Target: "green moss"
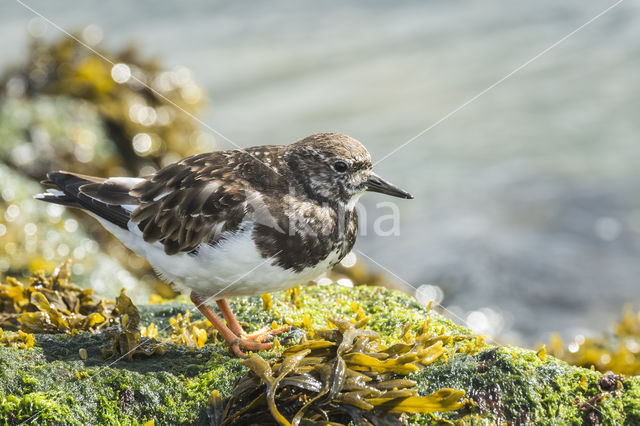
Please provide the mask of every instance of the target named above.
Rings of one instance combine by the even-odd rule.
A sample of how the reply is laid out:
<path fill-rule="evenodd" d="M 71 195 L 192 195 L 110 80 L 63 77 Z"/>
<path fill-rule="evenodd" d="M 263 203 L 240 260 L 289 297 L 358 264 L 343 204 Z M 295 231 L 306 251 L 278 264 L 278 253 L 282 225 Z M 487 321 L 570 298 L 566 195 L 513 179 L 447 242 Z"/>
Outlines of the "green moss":
<path fill-rule="evenodd" d="M 33 419 L 36 423 L 92 424 L 103 423 L 140 424 L 152 419 L 158 424 L 208 424 L 207 403 L 212 390 L 218 390 L 223 397 L 230 395 L 236 380 L 247 371 L 239 360 L 232 357 L 223 343 L 208 343 L 201 349 L 169 344 L 165 354 L 136 358 L 130 362 L 103 358 L 99 348 L 107 343 L 105 334 L 81 333 L 75 336 L 36 334 L 36 345 L 30 349 L 0 348 L 0 417 L 7 424 Z M 603 389 L 601 373 L 571 366 L 550 356 L 542 362 L 534 352 L 512 347 L 485 347 L 473 355 L 460 354 L 430 365 L 410 377 L 417 381 L 421 396 L 443 387 L 464 389 L 477 405 L 457 412 L 443 413 L 442 418 L 470 424 L 479 420 L 531 421 L 543 424 L 571 423 L 578 424 L 594 414 L 604 424 L 632 424 L 640 422 L 640 380 L 635 377 L 628 378 L 612 390 Z M 302 324 L 307 320 L 313 328 L 325 328 L 327 315 L 353 316 L 355 303 L 373 317 L 369 327 L 385 335 L 399 336 L 408 320 L 413 331 L 423 324 L 427 311 L 411 298 L 397 292 L 371 287 L 349 288 L 331 286 L 303 288 L 301 293 L 302 303 L 299 309 L 281 293 L 273 294 L 273 309 L 264 311 L 260 297 L 235 300 L 232 306 L 251 331 L 275 321 L 281 324 L 286 321 Z M 141 307 L 141 324 L 149 324 L 152 320 L 165 337 L 169 332 L 169 318 L 194 307 L 189 304 L 177 303 Z M 433 312 L 430 327 L 455 335 L 468 335 L 469 331 Z M 414 424 L 432 424 L 442 417 L 422 415 L 411 418 Z M 78 354 L 81 347 L 87 350 L 87 358 L 83 361 Z M 303 332 L 293 331 L 290 344 Z M 264 358 L 275 356 L 265 352 Z"/>
<path fill-rule="evenodd" d="M 435 387 L 446 386 L 464 389 L 477 405 L 466 412 L 447 414 L 447 418 L 454 419 L 473 414 L 481 414 L 494 421 L 505 421 L 519 423 L 534 421 L 540 424 L 583 424 L 589 416 L 595 415 L 603 424 L 633 424 L 640 414 L 640 395 L 638 391 L 640 380 L 636 377 L 627 378 L 613 392 L 601 386 L 602 373 L 572 366 L 549 355 L 544 362 L 539 359 L 535 352 L 513 347 L 492 347 L 472 356 L 457 355 L 447 363 L 441 363 L 416 373 L 412 378 L 419 382 L 421 394 L 429 394 Z"/>

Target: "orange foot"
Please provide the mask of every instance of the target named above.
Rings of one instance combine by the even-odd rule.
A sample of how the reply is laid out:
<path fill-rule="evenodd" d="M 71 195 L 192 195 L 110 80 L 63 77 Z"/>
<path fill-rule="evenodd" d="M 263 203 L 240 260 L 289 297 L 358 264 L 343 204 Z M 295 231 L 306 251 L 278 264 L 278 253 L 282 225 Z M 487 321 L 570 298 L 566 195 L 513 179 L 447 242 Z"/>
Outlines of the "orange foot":
<path fill-rule="evenodd" d="M 287 332 L 291 330 L 290 326 L 286 325 L 275 329 L 273 329 L 269 326 L 264 327 L 254 332 L 248 334 L 244 331 L 240 334 L 240 338 L 250 340 L 250 341 L 261 342 L 272 340 L 277 335 Z"/>
<path fill-rule="evenodd" d="M 265 342 L 265 340 L 273 339 L 275 336 L 290 330 L 290 326 L 285 326 L 275 329 L 268 327 L 263 328 L 255 332 L 248 334 L 244 331 L 233 314 L 228 304 L 225 299 L 216 300 L 216 302 L 226 322 L 226 324 L 213 310 L 209 305 L 206 298 L 192 291 L 190 296 L 192 301 L 196 306 L 220 333 L 237 357 L 243 358 L 247 356 L 242 350 L 252 351 L 267 350 L 273 346 L 273 342 Z"/>

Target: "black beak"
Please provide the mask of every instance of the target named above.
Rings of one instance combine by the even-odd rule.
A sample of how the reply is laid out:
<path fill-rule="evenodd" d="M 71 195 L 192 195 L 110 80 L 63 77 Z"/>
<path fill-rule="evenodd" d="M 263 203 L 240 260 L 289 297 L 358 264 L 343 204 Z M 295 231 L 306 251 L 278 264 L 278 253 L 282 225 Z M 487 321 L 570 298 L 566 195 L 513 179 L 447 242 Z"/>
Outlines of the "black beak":
<path fill-rule="evenodd" d="M 376 192 L 396 197 L 408 199 L 413 199 L 412 195 L 396 186 L 391 183 L 384 180 L 372 172 L 367 182 L 367 191 Z"/>

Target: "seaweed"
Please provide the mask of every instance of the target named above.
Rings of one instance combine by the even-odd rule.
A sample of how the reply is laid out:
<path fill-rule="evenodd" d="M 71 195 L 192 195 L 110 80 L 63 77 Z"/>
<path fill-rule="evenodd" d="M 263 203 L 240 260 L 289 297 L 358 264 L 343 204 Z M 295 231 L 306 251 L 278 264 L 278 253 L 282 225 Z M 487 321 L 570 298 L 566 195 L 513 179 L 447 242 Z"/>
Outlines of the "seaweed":
<path fill-rule="evenodd" d="M 139 325 L 140 321 L 140 317 L 138 309 L 126 294 L 123 288 L 120 295 L 116 298 L 116 306 L 112 312 L 112 316 L 119 321 L 116 325 L 106 330 L 108 341 L 107 347 L 102 350 L 103 354 L 107 357 L 111 357 L 119 354 L 128 360 L 132 360 L 135 355 L 141 355 L 150 356 L 154 354 L 162 355 L 166 349 L 166 345 L 148 337 L 142 337 Z"/>
<path fill-rule="evenodd" d="M 74 335 L 84 330 L 93 333 L 105 331 L 109 343 L 101 350 L 106 358 L 121 355 L 130 361 L 136 355 L 163 354 L 168 343 L 202 348 L 207 341 L 217 342 L 217 332 L 206 319 L 191 322 L 191 311 L 170 318 L 172 333 L 168 338 L 158 341 L 158 331 L 154 323 L 140 327 L 140 316 L 137 308 L 123 289 L 115 301 L 94 298 L 92 289 L 83 289 L 71 283 L 71 262 L 67 260 L 48 277 L 42 272 L 35 272 L 30 280 L 30 284 L 26 285 L 12 277 L 6 277 L 4 284 L 0 284 L 0 330 L 19 331 L 17 335 L 2 335 L 1 343 L 13 346 L 28 347 L 33 346 L 33 337 L 30 333 L 62 333 Z"/>
<path fill-rule="evenodd" d="M 558 335 L 552 335 L 548 352 L 553 355 L 566 361 L 571 364 L 588 368 L 592 367 L 601 372 L 611 371 L 618 374 L 635 375 L 640 374 L 640 312 L 636 313 L 626 308 L 621 319 L 612 332 L 598 336 L 586 337 L 579 335 L 566 345 Z"/>
<path fill-rule="evenodd" d="M 284 350 L 280 356 L 269 361 L 254 353 L 242 363 L 251 370 L 236 384 L 232 395 L 224 402 L 218 394 L 211 394 L 210 411 L 215 422 L 220 425 L 233 425 L 244 424 L 251 419 L 260 418 L 282 425 L 297 425 L 309 422 L 371 424 L 400 424 L 400 416 L 406 413 L 426 413 L 457 410 L 466 404 L 466 400 L 461 400 L 466 391 L 447 388 L 440 389 L 426 396 L 419 396 L 415 382 L 402 377 L 436 361 L 444 355 L 443 340 L 451 344 L 453 340 L 430 335 L 427 327 L 422 326 L 411 343 L 397 343 L 387 347 L 380 344 L 380 334 L 365 327 L 370 318 L 356 314 L 353 319 L 331 318 L 330 322 L 335 328 L 310 331 L 300 343 Z M 285 297 L 295 303 L 290 292 Z M 406 334 L 406 329 L 400 336 L 402 340 Z"/>
<path fill-rule="evenodd" d="M 112 323 L 109 319 L 112 304 L 104 300 L 94 298 L 92 289 L 83 289 L 70 283 L 71 271 L 71 261 L 66 261 L 54 270 L 53 274 L 47 277 L 43 272 L 36 272 L 30 280 L 29 285 L 25 285 L 21 282 L 11 277 L 7 277 L 4 284 L 0 284 L 0 327 L 9 330 L 36 333 L 59 333 L 74 334 L 80 331 L 87 331 L 94 332 L 104 329 Z"/>
<path fill-rule="evenodd" d="M 172 329 L 172 335 L 165 341 L 175 344 L 179 344 L 189 346 L 193 346 L 196 348 L 202 348 L 208 341 L 217 342 L 217 331 L 207 319 L 191 322 L 191 311 L 187 310 L 184 315 L 178 313 L 176 317 L 170 318 L 170 325 Z M 152 322 L 151 326 L 155 326 Z"/>
<path fill-rule="evenodd" d="M 418 396 L 431 395 L 442 388 L 465 389 L 466 397 L 474 400 L 457 411 L 401 415 L 375 407 L 370 412 L 336 400 L 328 406 L 340 406 L 347 412 L 370 414 L 374 411 L 384 416 L 373 420 L 419 425 L 439 424 L 581 424 L 586 421 L 608 424 L 640 424 L 640 377 L 622 378 L 572 366 L 548 354 L 544 362 L 535 352 L 516 347 L 483 345 L 481 338 L 453 323 L 435 311 L 431 312 L 404 294 L 386 289 L 360 286 L 353 288 L 334 286 L 301 287 L 302 307 L 297 308 L 283 292 L 272 293 L 271 298 L 281 317 L 275 315 L 276 309 L 265 311 L 260 296 L 231 299 L 232 308 L 247 330 L 255 330 L 272 320 L 287 317 L 297 322 L 307 318 L 306 337 L 294 345 L 311 345 L 314 353 L 335 352 L 340 333 L 336 324 L 327 325 L 327 310 L 334 317 L 348 318 L 361 309 L 372 317 L 365 327 L 380 334 L 379 343 L 392 358 L 402 356 L 417 342 L 434 352 L 435 361 L 406 376 L 386 372 L 390 378 L 377 382 L 377 390 L 417 390 Z M 47 424 L 141 424 L 155 418 L 155 424 L 181 424 L 206 425 L 222 423 L 225 408 L 238 382 L 248 372 L 241 360 L 231 356 L 224 342 L 213 344 L 208 340 L 202 349 L 166 343 L 167 351 L 161 356 L 135 356 L 133 362 L 104 361 L 99 348 L 106 343 L 107 334 L 82 332 L 75 335 L 58 334 L 35 334 L 35 345 L 28 349 L 0 346 L 0 418 L 12 424 L 26 423 Z M 170 318 L 189 309 L 180 299 L 171 303 L 138 306 L 142 324 L 166 338 L 171 335 Z M 292 345 L 282 342 L 282 346 L 260 354 L 267 362 L 276 378 L 284 357 L 280 354 Z M 294 372 L 282 379 L 276 391 L 275 406 L 289 422 L 294 415 L 278 398 L 287 380 L 294 379 Z M 274 423 L 266 402 L 261 407 L 252 423 Z M 304 393 L 313 397 L 323 385 L 321 375 L 317 382 L 297 381 L 309 387 Z M 306 368 L 315 356 L 311 353 L 303 358 L 297 368 Z M 247 383 L 264 393 L 266 386 L 257 381 Z M 347 377 L 342 393 L 349 392 L 352 381 Z M 426 315 L 432 317 L 427 328 L 423 322 Z M 197 312 L 191 318 L 191 324 L 201 317 Z M 313 406 L 304 416 L 314 416 Z M 374 375 L 370 372 L 358 372 L 364 376 Z M 408 321 L 407 334 L 401 336 Z M 607 396 L 593 398 L 602 393 Z"/>
<path fill-rule="evenodd" d="M 12 347 L 22 349 L 32 348 L 35 342 L 35 338 L 33 334 L 29 333 L 25 333 L 20 330 L 16 333 L 6 333 L 0 327 L 0 345 Z"/>

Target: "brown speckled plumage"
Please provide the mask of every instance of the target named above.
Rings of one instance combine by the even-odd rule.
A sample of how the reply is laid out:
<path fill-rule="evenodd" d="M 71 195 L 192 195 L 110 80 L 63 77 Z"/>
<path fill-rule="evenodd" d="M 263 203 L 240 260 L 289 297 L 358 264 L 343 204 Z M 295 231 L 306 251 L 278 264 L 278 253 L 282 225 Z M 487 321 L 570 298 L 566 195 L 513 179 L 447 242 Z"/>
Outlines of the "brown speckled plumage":
<path fill-rule="evenodd" d="M 322 133 L 310 136 L 288 146 L 274 145 L 205 153 L 183 159 L 133 183 L 124 178 L 104 179 L 64 172 L 51 173 L 45 184 L 62 189 L 64 196 L 59 196 L 53 201 L 87 209 L 125 229 L 132 223 L 139 228 L 145 241 L 149 243 L 160 242 L 168 255 L 186 252 L 196 255 L 201 244 L 215 245 L 242 229 L 248 223 L 252 224 L 255 243 L 265 259 L 274 256 L 275 263 L 286 269 L 301 270 L 322 260 L 334 251 L 338 251 L 337 262 L 351 250 L 357 234 L 357 212 L 349 202 L 367 189 L 367 178 L 371 172 L 371 160 L 368 152 L 359 142 L 343 134 Z M 348 164 L 347 172 L 339 173 L 332 167 L 337 160 Z"/>
<path fill-rule="evenodd" d="M 231 151 L 213 152 L 190 157 L 162 169 L 132 189 L 131 194 L 139 199 L 139 206 L 133 211 L 131 218 L 142 231 L 145 241 L 150 242 L 161 241 L 167 254 L 172 254 L 182 251 L 193 252 L 201 242 L 216 244 L 225 232 L 236 231 L 243 221 L 251 220 L 250 199 L 270 187 L 279 188 L 283 177 L 250 155 L 260 158 L 260 153 L 253 154 L 251 147 L 248 151 L 235 150 Z M 260 147 L 261 152 L 275 152 L 278 147 Z"/>
<path fill-rule="evenodd" d="M 352 159 L 354 170 L 371 168 L 369 155 L 360 144 L 349 144 L 350 137 L 337 149 L 329 134 L 320 134 L 288 146 L 260 146 L 247 149 L 206 153 L 190 157 L 162 169 L 131 189 L 130 194 L 138 200 L 139 206 L 132 212 L 131 219 L 138 224 L 147 242 L 161 241 L 168 255 L 182 251 L 193 252 L 203 242 L 214 245 L 224 238 L 225 233 L 237 231 L 243 222 L 255 222 L 254 238 L 265 258 L 276 255 L 277 263 L 284 268 L 302 269 L 323 259 L 334 249 L 339 249 L 343 258 L 353 246 L 357 229 L 357 212 L 345 210 L 344 206 L 351 194 L 342 186 L 338 185 L 318 191 L 310 176 L 330 176 L 326 163 L 317 160 L 335 157 Z M 338 200 L 329 198 L 334 187 L 341 196 Z"/>
<path fill-rule="evenodd" d="M 191 299 L 218 330 L 237 355 L 244 356 L 242 349 L 261 350 L 270 347 L 259 337 L 245 334 L 223 299 L 232 296 L 257 294 L 281 289 L 313 279 L 340 261 L 353 248 L 359 220 L 354 205 L 366 190 L 411 199 L 409 194 L 373 174 L 369 153 L 358 141 L 340 133 L 320 133 L 286 146 L 259 146 L 245 149 L 205 153 L 184 159 L 143 178 L 100 178 L 65 172 L 51 172 L 44 184 L 52 188 L 35 198 L 88 211 L 128 247 L 148 260 L 166 280 L 191 290 Z M 226 324 L 208 306 L 207 297 L 216 298 Z"/>

